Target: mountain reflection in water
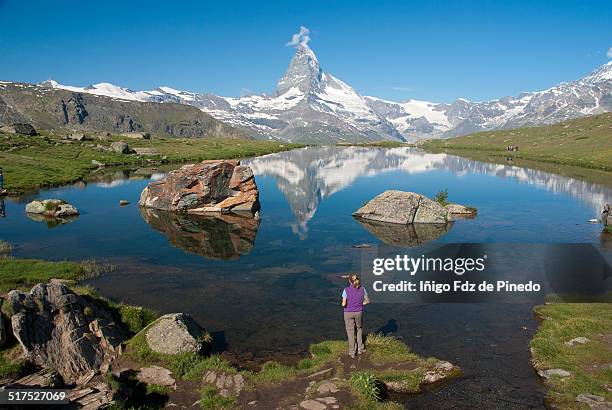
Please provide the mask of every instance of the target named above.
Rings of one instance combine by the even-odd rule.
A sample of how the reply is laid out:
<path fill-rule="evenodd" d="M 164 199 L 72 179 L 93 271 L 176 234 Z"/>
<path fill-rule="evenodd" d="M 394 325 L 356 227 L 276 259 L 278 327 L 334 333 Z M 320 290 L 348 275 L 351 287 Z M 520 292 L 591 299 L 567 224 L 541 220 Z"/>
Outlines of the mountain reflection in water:
<path fill-rule="evenodd" d="M 307 236 L 309 222 L 313 217 L 322 200 L 348 187 L 360 177 L 377 175 L 388 172 L 399 171 L 408 174 L 426 173 L 438 170 L 446 170 L 457 176 L 472 174 L 483 174 L 516 181 L 543 188 L 554 193 L 566 193 L 587 204 L 598 214 L 602 205 L 611 196 L 612 190 L 608 187 L 585 181 L 537 170 L 515 166 L 480 162 L 442 153 L 427 153 L 415 148 L 405 147 L 386 149 L 359 147 L 344 147 L 327 146 L 323 147 L 311 147 L 263 156 L 246 161 L 252 168 L 256 176 L 271 176 L 276 180 L 278 188 L 285 196 L 297 220 L 292 229 L 303 239 Z"/>
<path fill-rule="evenodd" d="M 144 208 L 140 208 L 141 214 L 146 222 L 153 228 L 163 233 L 171 244 L 186 251 L 212 259 L 236 259 L 243 255 L 248 254 L 253 248 L 259 225 L 259 219 L 234 213 L 228 214 L 195 215 L 169 212 Z"/>

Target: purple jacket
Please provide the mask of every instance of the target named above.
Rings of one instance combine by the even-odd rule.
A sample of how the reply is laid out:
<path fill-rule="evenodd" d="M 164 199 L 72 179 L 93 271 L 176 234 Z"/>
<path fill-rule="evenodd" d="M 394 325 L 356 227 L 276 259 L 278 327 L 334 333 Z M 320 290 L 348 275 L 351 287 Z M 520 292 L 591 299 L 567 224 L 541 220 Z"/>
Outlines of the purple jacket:
<path fill-rule="evenodd" d="M 342 293 L 342 297 L 347 299 L 347 304 L 345 308 L 344 307 L 344 312 L 359 312 L 363 311 L 363 303 L 367 293 L 363 286 L 356 288 L 352 286 L 347 286 Z"/>

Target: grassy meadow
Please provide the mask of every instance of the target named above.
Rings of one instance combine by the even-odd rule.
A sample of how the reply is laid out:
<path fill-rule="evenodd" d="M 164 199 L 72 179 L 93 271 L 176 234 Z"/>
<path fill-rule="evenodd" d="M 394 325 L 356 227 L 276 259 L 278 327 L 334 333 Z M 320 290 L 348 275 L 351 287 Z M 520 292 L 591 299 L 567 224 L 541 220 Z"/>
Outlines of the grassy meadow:
<path fill-rule="evenodd" d="M 220 159 L 241 158 L 267 154 L 295 148 L 300 146 L 293 144 L 264 141 L 229 139 L 193 139 L 154 136 L 149 140 L 140 140 L 119 136 L 105 137 L 101 140 L 94 135 L 87 141 L 72 141 L 52 133 L 43 132 L 38 136 L 26 136 L 0 133 L 0 165 L 4 171 L 4 187 L 11 194 L 18 194 L 40 188 L 70 183 L 83 179 L 88 174 L 99 167 L 91 162 L 98 161 L 107 167 L 116 166 L 149 166 L 153 164 L 195 162 L 210 159 Z M 144 156 L 133 154 L 124 155 L 106 150 L 114 141 L 125 141 L 132 148 L 154 148 L 158 155 Z"/>
<path fill-rule="evenodd" d="M 506 161 L 507 157 L 512 157 L 513 161 L 524 160 L 580 167 L 607 172 L 612 172 L 612 113 L 607 113 L 571 120 L 553 125 L 475 133 L 467 136 L 440 140 L 430 140 L 423 145 L 426 150 L 438 152 L 442 151 L 479 160 L 494 158 L 493 162 Z M 513 152 L 506 151 L 506 146 L 519 145 L 519 151 Z M 612 182 L 612 173 L 609 177 Z"/>
<path fill-rule="evenodd" d="M 546 399 L 549 407 L 553 408 L 574 409 L 585 408 L 575 400 L 580 394 L 590 394 L 602 397 L 612 402 L 612 393 L 609 388 L 612 377 L 612 369 L 610 365 L 612 334 L 612 304 L 606 303 L 549 303 L 535 308 L 535 312 L 542 321 L 536 334 L 531 342 L 532 361 L 536 370 L 561 369 L 572 373 L 567 377 L 553 376 L 545 382 L 549 389 Z M 580 337 L 585 337 L 589 340 L 586 344 L 576 343 L 569 345 L 568 341 Z"/>

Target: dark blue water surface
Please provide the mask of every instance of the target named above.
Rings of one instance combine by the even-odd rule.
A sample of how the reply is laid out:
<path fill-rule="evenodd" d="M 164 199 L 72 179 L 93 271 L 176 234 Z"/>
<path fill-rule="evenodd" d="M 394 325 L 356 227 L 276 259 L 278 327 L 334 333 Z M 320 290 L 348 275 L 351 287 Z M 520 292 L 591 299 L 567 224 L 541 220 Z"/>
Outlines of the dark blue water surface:
<path fill-rule="evenodd" d="M 338 301 L 344 282 L 339 276 L 359 267 L 361 250 L 351 246 L 360 243 L 378 244 L 382 241 L 350 216 L 365 202 L 387 189 L 414 191 L 430 197 L 447 188 L 450 201 L 473 206 L 479 210 L 475 219 L 457 221 L 443 236 L 433 240 L 445 243 L 590 243 L 602 250 L 601 227 L 587 221 L 598 217 L 602 204 L 612 199 L 612 190 L 605 186 L 530 169 L 478 162 L 444 154 L 428 154 L 408 148 L 393 149 L 314 147 L 249 160 L 259 186 L 262 211 L 259 224 L 247 218 L 208 218 L 182 217 L 140 210 L 136 205 L 141 191 L 151 179 L 160 177 L 153 169 L 119 173 L 105 177 L 107 182 L 83 184 L 48 190 L 20 200 L 5 200 L 6 218 L 0 220 L 0 238 L 15 245 L 15 257 L 67 260 L 94 259 L 113 263 L 118 269 L 90 282 L 105 296 L 128 303 L 139 304 L 165 312 L 190 312 L 204 326 L 215 333 L 221 347 L 238 356 L 246 352 L 256 360 L 278 355 L 303 352 L 309 344 L 328 338 L 342 338 L 344 333 Z M 449 387 L 407 400 L 413 406 L 542 407 L 544 392 L 529 364 L 528 341 L 537 326 L 530 304 L 389 304 L 371 306 L 365 320 L 369 331 L 382 330 L 403 338 L 416 352 L 453 361 L 463 368 L 466 376 Z M 82 213 L 76 220 L 50 227 L 44 222 L 32 220 L 24 214 L 25 203 L 35 198 L 61 198 L 75 205 Z M 131 206 L 119 207 L 122 198 L 131 201 Z"/>

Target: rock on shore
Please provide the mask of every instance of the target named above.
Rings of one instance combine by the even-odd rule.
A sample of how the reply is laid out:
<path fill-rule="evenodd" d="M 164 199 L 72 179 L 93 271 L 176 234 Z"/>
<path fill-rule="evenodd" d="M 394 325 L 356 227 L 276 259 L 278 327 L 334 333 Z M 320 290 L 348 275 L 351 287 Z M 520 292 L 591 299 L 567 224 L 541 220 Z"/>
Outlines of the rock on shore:
<path fill-rule="evenodd" d="M 184 166 L 177 170 L 170 172 L 164 180 L 153 182 L 146 187 L 141 194 L 139 205 L 144 207 L 176 212 L 200 213 L 234 211 L 249 211 L 254 213 L 259 210 L 259 193 L 252 170 L 249 166 L 242 166 L 238 160 L 215 160 Z"/>
<path fill-rule="evenodd" d="M 104 373 L 121 350 L 121 344 L 125 338 L 124 330 L 116 325 L 110 313 L 101 307 L 87 299 L 74 293 L 65 285 L 55 280 L 47 284 L 39 284 L 33 287 L 30 293 L 24 293 L 14 290 L 9 293 L 6 302 L 11 313 L 11 322 L 13 334 L 20 344 L 27 359 L 41 367 L 56 370 L 67 384 L 75 383 L 80 384 L 85 383 L 98 373 Z"/>
<path fill-rule="evenodd" d="M 58 218 L 65 217 L 75 216 L 79 215 L 77 208 L 70 204 L 60 199 L 47 199 L 43 200 L 36 200 L 31 202 L 26 205 L 25 212 L 29 214 L 35 214 Z"/>
<path fill-rule="evenodd" d="M 32 136 L 36 136 L 37 134 L 36 130 L 32 125 L 25 123 L 12 123 L 14 124 L 7 125 L 0 127 L 0 131 L 5 133 L 12 134 L 18 134 Z"/>
<path fill-rule="evenodd" d="M 196 353 L 201 353 L 204 348 L 204 340 L 205 332 L 191 316 L 182 313 L 166 314 L 159 318 L 147 328 L 145 335 L 147 344 L 152 351 L 165 354 Z"/>

